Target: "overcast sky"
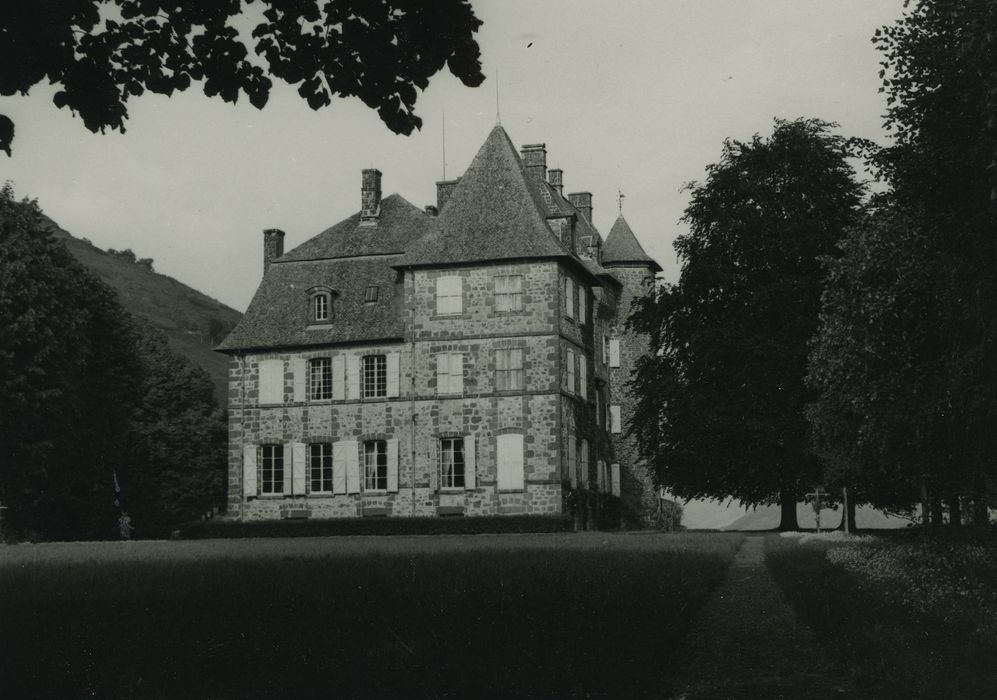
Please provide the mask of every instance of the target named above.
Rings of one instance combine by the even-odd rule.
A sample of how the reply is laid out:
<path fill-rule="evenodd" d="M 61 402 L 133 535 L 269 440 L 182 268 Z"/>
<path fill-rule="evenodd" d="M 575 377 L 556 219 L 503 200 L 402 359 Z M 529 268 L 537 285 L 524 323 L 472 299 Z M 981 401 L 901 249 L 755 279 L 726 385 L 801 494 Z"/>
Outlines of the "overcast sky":
<path fill-rule="evenodd" d="M 170 98 L 148 95 L 131 101 L 126 133 L 90 134 L 79 119 L 51 105 L 52 87 L 38 86 L 28 97 L 0 98 L 0 111 L 16 121 L 13 159 L 0 154 L 0 180 L 13 180 L 17 195 L 37 198 L 43 209 L 64 228 L 102 248 L 131 248 L 161 271 L 243 312 L 262 273 L 262 229 L 285 229 L 289 249 L 360 209 L 360 170 L 375 166 L 384 173 L 383 194 L 397 192 L 417 206 L 435 203 L 435 182 L 443 177 L 443 114 L 446 122 L 446 176 L 461 174 L 495 122 L 497 72 L 502 123 L 516 144 L 546 142 L 549 166 L 564 169 L 565 191 L 592 191 L 596 225 L 605 235 L 617 214 L 617 191 L 625 192 L 624 213 L 648 252 L 659 260 L 670 280 L 679 274 L 671 242 L 684 230 L 679 220 L 688 199 L 682 184 L 702 178 L 705 166 L 717 160 L 724 138 L 744 139 L 771 132 L 773 118 L 818 117 L 841 124 L 841 133 L 886 141 L 881 125 L 885 99 L 878 92 L 879 57 L 869 41 L 875 29 L 900 17 L 903 0 L 635 0 L 628 2 L 505 0 L 474 0 L 473 5 L 484 25 L 478 34 L 487 81 L 478 89 L 465 88 L 445 70 L 435 77 L 416 105 L 425 127 L 411 137 L 395 136 L 359 101 L 335 101 L 332 106 L 314 113 L 291 87 L 277 85 L 265 110 L 208 99 L 195 90 Z"/>

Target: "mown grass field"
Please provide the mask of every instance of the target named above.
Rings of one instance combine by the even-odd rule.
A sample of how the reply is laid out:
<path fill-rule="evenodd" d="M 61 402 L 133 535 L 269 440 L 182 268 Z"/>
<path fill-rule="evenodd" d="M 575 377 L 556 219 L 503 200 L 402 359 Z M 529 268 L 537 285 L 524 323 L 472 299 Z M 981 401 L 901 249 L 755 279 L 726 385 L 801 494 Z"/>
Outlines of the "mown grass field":
<path fill-rule="evenodd" d="M 177 542 L 88 543 L 8 546 L 0 550 L 0 687 L 4 698 L 73 697 L 121 698 L 374 697 L 657 697 L 677 675 L 670 660 L 694 616 L 722 577 L 743 536 L 735 534 L 578 534 L 413 537 L 277 539 Z"/>
<path fill-rule="evenodd" d="M 792 602 L 802 622 L 814 628 L 827 653 L 855 676 L 856 685 L 867 689 L 866 697 L 934 700 L 941 698 L 997 698 L 997 555 L 992 542 L 985 546 L 943 539 L 923 541 L 907 533 L 850 540 L 769 537 L 766 541 L 766 564 Z"/>

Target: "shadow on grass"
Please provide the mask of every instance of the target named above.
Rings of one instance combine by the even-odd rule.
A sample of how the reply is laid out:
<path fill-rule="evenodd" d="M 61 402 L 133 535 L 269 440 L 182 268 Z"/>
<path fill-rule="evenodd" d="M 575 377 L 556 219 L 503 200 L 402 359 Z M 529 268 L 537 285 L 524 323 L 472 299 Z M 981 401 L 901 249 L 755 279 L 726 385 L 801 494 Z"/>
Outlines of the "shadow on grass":
<path fill-rule="evenodd" d="M 766 540 L 766 562 L 774 578 L 788 596 L 801 619 L 815 631 L 825 650 L 852 671 L 857 685 L 866 689 L 864 697 L 875 698 L 936 699 L 943 698 L 997 698 L 997 645 L 930 615 L 913 613 L 897 602 L 902 595 L 885 596 L 882 590 L 864 583 L 843 568 L 828 561 L 826 551 L 832 545 L 826 541 L 802 543 L 774 536 Z"/>
<path fill-rule="evenodd" d="M 309 697 L 648 697 L 670 681 L 675 670 L 667 663 L 694 615 L 723 576 L 740 538 L 707 535 L 629 538 L 626 548 L 520 548 L 426 552 L 415 539 L 410 552 L 390 552 L 193 560 L 52 562 L 0 567 L 0 684 L 6 697 L 194 698 Z"/>

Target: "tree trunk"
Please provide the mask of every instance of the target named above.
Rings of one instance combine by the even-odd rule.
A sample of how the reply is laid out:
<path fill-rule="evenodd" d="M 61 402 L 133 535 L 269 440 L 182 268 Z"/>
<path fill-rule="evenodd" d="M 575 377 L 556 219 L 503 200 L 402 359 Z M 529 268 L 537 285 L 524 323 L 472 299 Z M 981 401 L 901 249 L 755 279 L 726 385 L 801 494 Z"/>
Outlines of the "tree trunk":
<path fill-rule="evenodd" d="M 986 484 L 984 478 L 979 475 L 975 477 L 973 493 L 973 523 L 976 525 L 987 525 L 989 522 L 989 513 L 986 492 Z"/>
<path fill-rule="evenodd" d="M 943 523 L 943 511 L 941 498 L 937 497 L 933 497 L 930 501 L 930 517 L 932 526 L 941 526 Z"/>
<path fill-rule="evenodd" d="M 923 476 L 922 475 L 920 483 L 921 509 L 921 524 L 923 530 L 927 530 L 929 523 L 929 510 L 927 486 Z"/>
<path fill-rule="evenodd" d="M 856 520 L 856 505 L 852 498 L 851 494 L 849 494 L 847 506 L 843 508 L 841 520 L 837 529 L 842 531 L 846 531 L 846 518 L 847 520 L 847 531 L 850 533 L 855 533 L 857 529 Z"/>
<path fill-rule="evenodd" d="M 780 492 L 780 499 L 781 515 L 779 529 L 781 531 L 795 531 L 799 530 L 797 518 L 796 500 L 795 493 L 789 489 L 785 489 Z"/>
<path fill-rule="evenodd" d="M 948 499 L 949 515 L 949 521 L 950 525 L 958 526 L 962 524 L 961 504 L 959 496 L 954 496 Z"/>

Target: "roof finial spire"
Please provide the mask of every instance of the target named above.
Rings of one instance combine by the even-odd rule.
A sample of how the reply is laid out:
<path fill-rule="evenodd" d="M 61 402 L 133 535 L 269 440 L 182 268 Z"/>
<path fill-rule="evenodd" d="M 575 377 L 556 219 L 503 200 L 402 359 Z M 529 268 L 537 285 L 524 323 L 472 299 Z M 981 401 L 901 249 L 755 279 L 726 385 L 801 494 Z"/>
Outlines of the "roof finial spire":
<path fill-rule="evenodd" d="M 622 215 L 622 210 L 623 202 L 625 198 L 625 194 L 620 190 L 618 190 L 618 206 L 620 215 Z"/>
<path fill-rule="evenodd" d="M 495 73 L 496 89 L 495 95 L 496 103 L 496 125 L 501 125 L 500 115 L 499 82 L 499 72 L 497 68 Z"/>

